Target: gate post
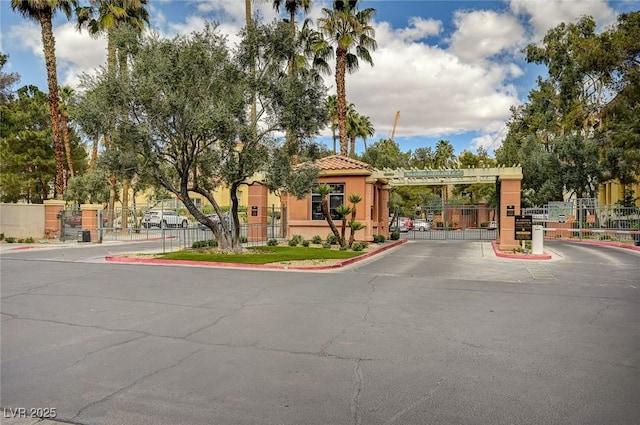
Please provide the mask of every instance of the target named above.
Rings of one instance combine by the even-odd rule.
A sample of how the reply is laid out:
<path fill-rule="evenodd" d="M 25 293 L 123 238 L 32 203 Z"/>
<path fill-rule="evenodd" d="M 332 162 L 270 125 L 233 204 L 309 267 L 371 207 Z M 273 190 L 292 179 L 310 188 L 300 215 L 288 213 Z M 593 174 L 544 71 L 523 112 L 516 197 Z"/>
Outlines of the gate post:
<path fill-rule="evenodd" d="M 100 243 L 102 242 L 98 236 L 98 229 L 102 223 L 98 223 L 99 216 L 98 212 L 103 210 L 103 206 L 99 204 L 82 204 L 80 207 L 82 215 L 82 230 L 89 230 L 91 237 L 91 241 L 95 243 Z"/>
<path fill-rule="evenodd" d="M 520 215 L 521 207 L 521 184 L 522 176 L 519 177 L 511 176 L 506 177 L 500 176 L 500 213 L 499 225 L 498 242 L 500 250 L 511 250 L 520 246 L 519 242 L 515 240 L 515 217 L 511 215 L 507 215 L 508 206 L 513 206 L 513 214 Z"/>
<path fill-rule="evenodd" d="M 258 184 L 249 186 L 248 201 L 248 208 L 247 212 L 248 218 L 248 241 L 252 242 L 267 241 L 267 213 L 268 209 L 267 205 L 268 197 L 268 189 L 265 185 Z"/>
<path fill-rule="evenodd" d="M 61 218 L 66 202 L 62 200 L 45 200 L 43 201 L 45 208 L 45 214 L 44 237 L 47 239 L 54 239 L 62 237 L 62 222 Z"/>

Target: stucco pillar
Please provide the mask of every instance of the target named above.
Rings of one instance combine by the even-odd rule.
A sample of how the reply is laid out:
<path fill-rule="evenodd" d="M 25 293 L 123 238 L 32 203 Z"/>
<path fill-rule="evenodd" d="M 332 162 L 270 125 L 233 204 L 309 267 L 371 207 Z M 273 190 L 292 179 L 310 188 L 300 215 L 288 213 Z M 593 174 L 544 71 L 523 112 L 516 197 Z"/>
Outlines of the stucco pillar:
<path fill-rule="evenodd" d="M 247 211 L 248 219 L 248 232 L 247 236 L 249 242 L 266 241 L 267 237 L 268 209 L 267 203 L 268 201 L 268 190 L 266 186 L 260 185 L 249 185 L 248 200 L 248 207 Z"/>
<path fill-rule="evenodd" d="M 61 237 L 62 226 L 61 215 L 65 207 L 66 202 L 62 200 L 44 200 L 45 212 L 45 218 L 44 235 L 46 239 L 57 239 Z"/>
<path fill-rule="evenodd" d="M 520 246 L 520 242 L 515 240 L 515 216 L 507 216 L 508 206 L 514 206 L 514 215 L 521 215 L 521 178 L 506 178 L 500 177 L 500 206 L 499 235 L 498 242 L 500 250 L 511 250 Z"/>
<path fill-rule="evenodd" d="M 356 218 L 365 224 L 365 228 L 363 230 L 365 236 L 356 238 L 366 241 L 372 241 L 373 239 L 374 228 L 376 223 L 372 222 L 375 215 L 375 210 L 374 199 L 378 199 L 374 195 L 376 189 L 375 185 L 367 182 L 365 185 L 365 195 L 363 198 L 363 202 L 356 206 L 357 211 L 360 212 L 361 207 L 364 212 L 364 218 Z"/>
<path fill-rule="evenodd" d="M 383 186 L 380 192 L 379 205 L 377 206 L 379 213 L 378 218 L 378 222 L 379 234 L 384 235 L 387 239 L 390 237 L 389 232 L 389 206 L 390 186 Z"/>
<path fill-rule="evenodd" d="M 98 233 L 99 221 L 99 211 L 103 211 L 103 206 L 98 204 L 82 204 L 80 207 L 82 215 L 82 230 L 89 230 L 91 237 L 91 241 L 95 243 L 101 243 L 101 241 Z"/>

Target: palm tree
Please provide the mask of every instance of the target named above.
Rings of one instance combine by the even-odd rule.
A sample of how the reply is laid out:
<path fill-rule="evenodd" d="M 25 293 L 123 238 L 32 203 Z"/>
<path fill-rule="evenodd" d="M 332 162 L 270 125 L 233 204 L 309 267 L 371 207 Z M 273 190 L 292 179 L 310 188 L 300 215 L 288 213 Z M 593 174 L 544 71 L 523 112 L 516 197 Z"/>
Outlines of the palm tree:
<path fill-rule="evenodd" d="M 441 140 L 437 142 L 434 157 L 435 166 L 437 167 L 448 168 L 454 165 L 456 161 L 456 158 L 454 148 L 450 141 L 446 140 Z"/>
<path fill-rule="evenodd" d="M 64 86 L 60 88 L 60 109 L 61 127 L 69 174 L 71 177 L 75 176 L 71 152 L 71 148 L 69 134 L 69 111 L 74 101 L 74 90 L 68 86 Z"/>
<path fill-rule="evenodd" d="M 435 167 L 448 168 L 454 165 L 456 159 L 454 149 L 452 144 L 447 140 L 441 140 L 437 142 L 434 157 L 434 163 Z M 445 203 L 448 199 L 448 189 L 447 185 L 442 185 L 442 198 Z"/>
<path fill-rule="evenodd" d="M 55 41 L 52 20 L 54 15 L 58 10 L 63 12 L 69 20 L 72 15 L 72 10 L 77 4 L 76 0 L 11 0 L 12 10 L 16 11 L 26 18 L 34 20 L 40 24 L 44 55 L 47 72 L 47 78 L 49 93 L 49 102 L 54 142 L 56 165 L 55 188 L 57 199 L 63 199 L 64 189 L 64 178 L 65 172 L 64 168 L 63 149 L 60 133 L 59 114 L 60 116 L 56 60 L 55 51 Z"/>
<path fill-rule="evenodd" d="M 349 142 L 349 155 L 353 156 L 355 153 L 355 142 L 360 133 L 360 116 L 355 109 L 355 105 L 349 104 L 347 112 L 347 131 Z"/>
<path fill-rule="evenodd" d="M 90 0 L 91 6 L 78 8 L 77 12 L 78 18 L 78 28 L 87 27 L 90 34 L 95 37 L 107 33 L 107 71 L 115 74 L 117 62 L 119 62 L 119 78 L 124 79 L 127 73 L 127 59 L 129 46 L 124 43 L 117 44 L 116 33 L 120 28 L 130 28 L 134 30 L 134 34 L 138 37 L 149 22 L 148 0 Z M 110 224 L 114 223 L 114 210 L 117 186 L 117 176 L 113 172 L 109 178 L 110 193 L 108 211 L 108 218 Z M 123 182 L 122 211 L 122 228 L 128 228 L 128 200 L 130 181 L 126 177 Z M 104 139 L 106 149 L 110 149 L 111 134 L 114 129 L 107 129 Z"/>
<path fill-rule="evenodd" d="M 333 153 L 336 154 L 336 131 L 338 128 L 338 118 L 337 99 L 337 95 L 331 95 L 327 97 L 327 109 L 328 115 L 331 125 L 332 136 L 333 146 Z"/>
<path fill-rule="evenodd" d="M 334 45 L 336 58 L 336 72 L 335 76 L 338 105 L 338 127 L 340 138 L 340 145 L 341 155 L 346 156 L 348 148 L 346 92 L 345 79 L 346 72 L 353 73 L 359 68 L 359 58 L 372 65 L 373 63 L 370 52 L 377 48 L 377 44 L 374 38 L 375 33 L 373 28 L 370 24 L 375 13 L 375 9 L 371 8 L 356 10 L 357 0 L 343 1 L 334 0 L 333 9 L 323 8 L 323 17 L 319 19 L 319 29 L 326 37 L 328 42 Z"/>
<path fill-rule="evenodd" d="M 144 30 L 145 24 L 149 24 L 149 16 L 147 8 L 148 4 L 148 0 L 90 0 L 91 6 L 77 8 L 78 22 L 78 29 L 87 28 L 91 36 L 98 37 L 100 34 L 107 33 L 107 63 L 109 71 L 115 71 L 115 67 L 117 60 L 117 48 L 115 36 L 115 32 L 118 27 L 122 25 L 126 25 L 137 30 L 138 34 Z"/>
<path fill-rule="evenodd" d="M 364 116 L 360 115 L 360 132 L 359 136 L 363 139 L 364 150 L 367 151 L 367 138 L 375 136 L 375 129 L 372 124 L 369 116 Z"/>
<path fill-rule="evenodd" d="M 355 232 L 364 228 L 363 224 L 356 221 L 356 205 L 362 201 L 362 196 L 356 193 L 354 193 L 349 195 L 349 201 L 351 204 L 351 218 L 349 223 L 350 229 L 350 235 L 348 245 L 350 249 L 355 241 Z"/>
<path fill-rule="evenodd" d="M 306 14 L 309 12 L 311 5 L 311 0 L 273 0 L 273 6 L 275 10 L 279 12 L 282 5 L 284 5 L 284 9 L 288 12 L 290 16 L 288 21 L 291 26 L 293 35 L 296 33 L 295 15 L 301 10 Z M 294 54 L 289 58 L 288 65 L 288 74 L 290 75 L 294 74 L 295 60 Z"/>

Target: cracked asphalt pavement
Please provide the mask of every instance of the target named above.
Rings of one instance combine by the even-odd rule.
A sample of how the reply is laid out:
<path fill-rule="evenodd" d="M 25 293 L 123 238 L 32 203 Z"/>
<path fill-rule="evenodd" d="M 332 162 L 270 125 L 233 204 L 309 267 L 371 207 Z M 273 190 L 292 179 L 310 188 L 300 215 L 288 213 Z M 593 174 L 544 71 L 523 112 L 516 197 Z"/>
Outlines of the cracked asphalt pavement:
<path fill-rule="evenodd" d="M 320 273 L 115 264 L 100 260 L 107 253 L 155 249 L 149 245 L 67 247 L 4 252 L 0 255 L 1 301 L 1 423 L 14 425 L 49 424 L 241 424 L 290 425 L 319 424 L 389 425 L 394 424 L 639 424 L 640 415 L 640 253 L 621 249 L 550 242 L 545 245 L 554 258 L 551 262 L 497 259 L 488 242 L 460 241 L 414 241 L 344 269 Z M 55 408 L 56 417 L 45 420 L 28 417 L 31 409 Z"/>

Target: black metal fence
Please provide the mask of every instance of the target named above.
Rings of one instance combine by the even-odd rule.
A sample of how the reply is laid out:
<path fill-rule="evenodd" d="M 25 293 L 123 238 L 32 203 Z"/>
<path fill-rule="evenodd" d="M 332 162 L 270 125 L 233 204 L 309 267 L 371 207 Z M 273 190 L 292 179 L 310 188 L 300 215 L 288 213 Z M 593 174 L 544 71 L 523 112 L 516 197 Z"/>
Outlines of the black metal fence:
<path fill-rule="evenodd" d="M 580 199 L 576 202 L 552 202 L 540 208 L 522 208 L 522 215 L 531 215 L 534 223 L 544 226 L 545 237 L 561 239 L 565 238 L 583 240 L 602 240 L 622 242 L 640 242 L 640 208 L 634 207 L 626 207 L 615 205 L 599 205 L 594 199 Z"/>

